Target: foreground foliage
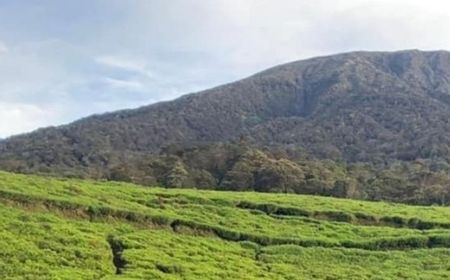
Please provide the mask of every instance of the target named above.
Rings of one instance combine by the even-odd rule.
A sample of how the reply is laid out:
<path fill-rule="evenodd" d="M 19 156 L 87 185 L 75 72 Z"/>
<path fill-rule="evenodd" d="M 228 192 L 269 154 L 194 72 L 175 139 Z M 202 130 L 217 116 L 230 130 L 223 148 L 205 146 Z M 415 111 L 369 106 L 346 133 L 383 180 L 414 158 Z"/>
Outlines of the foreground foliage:
<path fill-rule="evenodd" d="M 448 279 L 450 275 L 450 209 L 445 207 L 425 207 L 296 195 L 222 192 L 152 188 L 144 188 L 130 184 L 27 176 L 0 172 L 0 279 Z"/>

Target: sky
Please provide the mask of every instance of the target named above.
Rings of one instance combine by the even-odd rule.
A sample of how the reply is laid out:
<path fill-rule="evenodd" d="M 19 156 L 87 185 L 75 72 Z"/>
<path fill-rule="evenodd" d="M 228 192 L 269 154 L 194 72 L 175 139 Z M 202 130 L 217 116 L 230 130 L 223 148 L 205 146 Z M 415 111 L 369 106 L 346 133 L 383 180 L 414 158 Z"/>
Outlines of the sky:
<path fill-rule="evenodd" d="M 41 127 L 64 124 L 88 115 L 141 106 L 165 100 L 170 100 L 184 94 L 198 91 L 240 79 L 275 65 L 310 57 L 359 50 L 376 50 L 391 51 L 405 49 L 450 50 L 450 1 L 441 0 L 199 0 L 0 0 L 0 138 L 31 131 Z"/>

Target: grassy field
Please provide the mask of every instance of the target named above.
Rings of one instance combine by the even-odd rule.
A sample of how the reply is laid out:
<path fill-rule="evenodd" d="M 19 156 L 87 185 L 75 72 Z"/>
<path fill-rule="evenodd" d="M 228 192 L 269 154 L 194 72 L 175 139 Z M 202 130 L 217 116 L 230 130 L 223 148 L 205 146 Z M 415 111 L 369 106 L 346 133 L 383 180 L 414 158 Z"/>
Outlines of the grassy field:
<path fill-rule="evenodd" d="M 298 195 L 220 192 L 183 189 L 146 188 L 130 184 L 21 175 L 0 172 L 0 279 L 450 279 L 450 207 L 424 207 L 395 204 Z"/>

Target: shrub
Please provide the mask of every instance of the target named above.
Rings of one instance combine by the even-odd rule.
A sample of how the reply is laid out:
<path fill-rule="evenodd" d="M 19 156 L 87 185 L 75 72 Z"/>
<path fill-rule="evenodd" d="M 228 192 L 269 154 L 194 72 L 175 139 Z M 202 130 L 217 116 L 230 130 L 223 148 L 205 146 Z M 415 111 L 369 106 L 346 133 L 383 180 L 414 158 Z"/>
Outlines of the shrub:
<path fill-rule="evenodd" d="M 387 224 L 399 227 L 403 227 L 407 225 L 408 223 L 408 222 L 405 218 L 397 216 L 388 216 L 380 218 L 380 221 Z"/>

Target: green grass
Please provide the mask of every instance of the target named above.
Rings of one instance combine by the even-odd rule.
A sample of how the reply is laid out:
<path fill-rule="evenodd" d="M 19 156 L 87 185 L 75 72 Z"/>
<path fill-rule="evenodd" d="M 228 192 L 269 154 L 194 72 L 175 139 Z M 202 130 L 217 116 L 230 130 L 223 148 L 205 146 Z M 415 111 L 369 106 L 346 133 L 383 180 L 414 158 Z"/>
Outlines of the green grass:
<path fill-rule="evenodd" d="M 220 192 L 178 189 L 147 188 L 125 183 L 64 179 L 22 175 L 0 172 L 0 279 L 450 279 L 450 230 L 447 226 L 450 222 L 450 209 L 443 207 L 424 207 L 298 195 Z M 117 274 L 117 259 L 121 263 Z"/>

